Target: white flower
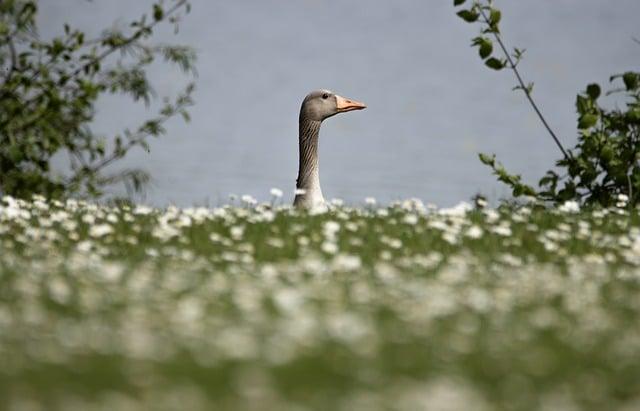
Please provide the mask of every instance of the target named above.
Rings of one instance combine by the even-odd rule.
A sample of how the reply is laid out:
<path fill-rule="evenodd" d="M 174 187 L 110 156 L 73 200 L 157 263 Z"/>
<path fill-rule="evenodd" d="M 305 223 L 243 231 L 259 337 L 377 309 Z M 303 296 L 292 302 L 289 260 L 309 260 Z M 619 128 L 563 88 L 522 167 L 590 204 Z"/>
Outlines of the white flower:
<path fill-rule="evenodd" d="M 366 196 L 365 201 L 366 204 L 371 206 L 376 205 L 377 202 L 375 198 L 373 197 L 367 197 Z"/>
<path fill-rule="evenodd" d="M 297 289 L 293 288 L 284 288 L 276 291 L 273 296 L 274 301 L 277 306 L 282 310 L 288 312 L 293 312 L 299 309 L 304 302 L 304 297 Z"/>
<path fill-rule="evenodd" d="M 81 219 L 84 223 L 89 224 L 93 224 L 95 221 L 95 216 L 92 214 L 84 214 Z"/>
<path fill-rule="evenodd" d="M 113 232 L 113 227 L 107 224 L 100 224 L 98 225 L 92 226 L 89 231 L 89 235 L 92 237 L 102 237 Z"/>
<path fill-rule="evenodd" d="M 72 231 L 76 230 L 78 224 L 76 221 L 72 220 L 66 220 L 61 223 L 61 227 L 67 231 L 71 232 Z"/>
<path fill-rule="evenodd" d="M 54 277 L 49 283 L 49 293 L 52 299 L 59 303 L 64 304 L 67 300 L 71 294 L 71 290 L 66 282 L 58 277 Z"/>
<path fill-rule="evenodd" d="M 67 212 L 63 211 L 56 211 L 50 215 L 50 218 L 52 222 L 56 222 L 60 223 L 68 221 L 70 217 L 70 216 Z"/>
<path fill-rule="evenodd" d="M 283 240 L 279 238 L 270 238 L 266 240 L 266 243 L 270 246 L 276 248 L 280 248 L 284 247 L 285 244 Z"/>
<path fill-rule="evenodd" d="M 189 216 L 185 215 L 180 215 L 176 222 L 175 223 L 176 226 L 181 228 L 186 227 L 190 227 L 192 224 L 192 220 Z"/>
<path fill-rule="evenodd" d="M 333 254 L 337 253 L 338 249 L 337 243 L 329 241 L 325 241 L 321 246 L 322 251 L 323 251 L 328 254 Z"/>
<path fill-rule="evenodd" d="M 453 207 L 449 208 L 439 209 L 439 214 L 447 216 L 451 216 L 453 217 L 458 216 L 462 217 L 466 215 L 467 212 L 473 209 L 472 205 L 465 202 L 461 202 Z"/>
<path fill-rule="evenodd" d="M 309 210 L 309 214 L 312 215 L 320 215 L 329 212 L 329 208 L 325 203 L 321 203 L 316 205 L 315 205 Z"/>
<path fill-rule="evenodd" d="M 163 221 L 160 221 L 159 225 L 152 230 L 152 235 L 162 241 L 167 241 L 174 237 L 178 236 L 181 232 L 176 228 Z"/>
<path fill-rule="evenodd" d="M 259 214 L 259 218 L 257 221 L 271 222 L 274 221 L 276 216 L 274 212 L 270 210 L 265 210 L 267 211 L 262 211 L 260 215 Z"/>
<path fill-rule="evenodd" d="M 510 227 L 506 225 L 499 225 L 492 228 L 491 231 L 496 234 L 501 236 L 508 237 L 512 235 L 512 231 Z"/>
<path fill-rule="evenodd" d="M 336 233 L 340 230 L 340 225 L 338 222 L 332 221 L 328 221 L 324 223 L 323 228 L 323 232 L 326 237 L 334 237 Z"/>
<path fill-rule="evenodd" d="M 381 242 L 389 247 L 393 249 L 400 249 L 402 246 L 402 242 L 400 239 L 387 237 L 388 236 L 383 236 L 380 238 L 380 242 Z"/>
<path fill-rule="evenodd" d="M 566 213 L 576 213 L 580 211 L 580 207 L 578 203 L 578 202 L 571 200 L 572 201 L 567 201 L 559 207 L 559 211 Z"/>
<path fill-rule="evenodd" d="M 246 195 L 242 195 L 241 200 L 248 205 L 253 205 L 257 203 L 256 199 L 249 195 L 245 194 Z"/>
<path fill-rule="evenodd" d="M 349 231 L 353 232 L 357 232 L 358 230 L 358 224 L 355 223 L 350 221 L 345 224 L 345 228 Z"/>
<path fill-rule="evenodd" d="M 244 226 L 233 226 L 232 228 L 231 226 L 230 233 L 231 237 L 235 240 L 238 240 L 242 238 L 245 229 Z"/>
<path fill-rule="evenodd" d="M 135 209 L 133 210 L 133 214 L 138 215 L 146 215 L 150 214 L 153 210 L 152 208 L 147 206 L 141 205 L 137 205 Z"/>
<path fill-rule="evenodd" d="M 85 253 L 90 251 L 93 245 L 92 244 L 90 241 L 81 241 L 83 242 L 79 242 L 76 247 L 79 252 L 81 252 Z"/>
<path fill-rule="evenodd" d="M 550 251 L 548 252 L 553 252 L 558 250 L 558 245 L 552 241 L 548 240 L 544 240 L 543 243 L 545 250 Z"/>
<path fill-rule="evenodd" d="M 628 204 L 629 197 L 627 195 L 623 194 L 618 194 L 617 197 L 617 201 L 616 206 L 619 208 L 625 208 Z"/>
<path fill-rule="evenodd" d="M 377 215 L 381 217 L 387 217 L 389 215 L 389 211 L 387 209 L 381 208 L 376 211 Z"/>
<path fill-rule="evenodd" d="M 466 235 L 468 237 L 475 239 L 481 238 L 483 234 L 483 230 L 478 226 L 477 225 L 473 225 L 467 230 Z"/>
<path fill-rule="evenodd" d="M 458 240 L 457 235 L 452 232 L 445 232 L 442 237 L 443 239 L 444 240 L 450 244 L 454 245 L 457 244 Z"/>
<path fill-rule="evenodd" d="M 499 220 L 500 216 L 499 212 L 493 209 L 486 209 L 482 212 L 485 214 L 487 222 L 490 224 L 494 223 Z"/>
<path fill-rule="evenodd" d="M 273 197 L 277 198 L 281 198 L 283 195 L 283 191 L 277 188 L 271 188 L 270 193 Z"/>
<path fill-rule="evenodd" d="M 111 262 L 109 263 L 103 263 L 101 269 L 98 273 L 105 281 L 114 283 L 120 281 L 121 278 L 124 271 L 124 266 L 119 263 Z"/>
<path fill-rule="evenodd" d="M 403 222 L 410 225 L 414 225 L 417 224 L 418 220 L 418 216 L 414 214 L 408 214 L 403 218 Z"/>
<path fill-rule="evenodd" d="M 333 266 L 334 270 L 339 271 L 355 271 L 361 268 L 362 265 L 360 257 L 355 255 L 339 254 L 333 260 Z"/>

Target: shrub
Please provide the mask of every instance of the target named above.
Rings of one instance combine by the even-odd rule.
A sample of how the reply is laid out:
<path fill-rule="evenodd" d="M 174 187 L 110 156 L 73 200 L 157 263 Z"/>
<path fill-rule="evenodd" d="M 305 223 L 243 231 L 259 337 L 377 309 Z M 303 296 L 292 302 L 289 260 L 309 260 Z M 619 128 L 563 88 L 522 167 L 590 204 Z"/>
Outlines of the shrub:
<path fill-rule="evenodd" d="M 526 195 L 552 203 L 559 203 L 572 200 L 594 205 L 609 206 L 615 204 L 620 196 L 628 196 L 630 205 L 639 204 L 640 198 L 640 72 L 630 72 L 614 75 L 609 80 L 617 86 L 606 94 L 620 94 L 624 103 L 624 108 L 607 108 L 601 104 L 602 90 L 598 84 L 591 84 L 577 96 L 576 105 L 578 116 L 578 141 L 573 149 L 566 150 L 545 119 L 532 97 L 533 83 L 526 84 L 518 68 L 518 64 L 524 56 L 524 50 L 516 48 L 510 53 L 502 37 L 500 29 L 501 11 L 495 7 L 492 1 L 473 1 L 468 9 L 463 8 L 456 13 L 466 22 L 480 24 L 481 34 L 472 40 L 472 46 L 476 47 L 486 66 L 494 70 L 511 69 L 519 82 L 514 89 L 522 91 L 563 156 L 555 163 L 563 172 L 550 170 L 539 180 L 538 189 L 522 182 L 519 175 L 511 174 L 496 160 L 495 155 L 479 154 L 480 160 L 491 168 L 500 181 L 508 185 L 515 197 Z M 463 6 L 467 0 L 454 0 L 454 6 Z M 499 54 L 494 53 L 494 44 L 498 45 Z"/>
<path fill-rule="evenodd" d="M 106 93 L 128 96 L 133 102 L 149 103 L 155 96 L 146 71 L 151 64 L 158 59 L 176 65 L 189 75 L 194 75 L 195 53 L 189 47 L 149 43 L 154 30 L 159 24 L 173 24 L 177 28 L 181 15 L 188 13 L 190 6 L 186 0 L 173 0 L 166 8 L 160 3 L 154 4 L 149 16 L 145 15 L 131 23 L 126 31 L 108 30 L 95 39 L 87 39 L 85 33 L 65 24 L 63 33 L 49 40 L 42 39 L 38 34 L 36 25 L 37 1 L 25 0 L 3 0 L 0 4 L 0 140 L 0 193 L 24 198 L 36 193 L 51 197 L 74 195 L 98 197 L 106 186 L 123 182 L 129 191 L 140 191 L 149 177 L 143 170 L 127 169 L 114 172 L 107 169 L 136 146 L 148 149 L 148 137 L 164 134 L 163 124 L 177 114 L 188 120 L 187 107 L 191 105 L 192 83 L 172 101 L 166 100 L 156 116 L 143 122 L 133 130 L 125 129 L 121 134 L 108 139 L 98 135 L 90 128 L 95 115 L 95 102 Z M 52 172 L 52 157 L 65 153 L 70 157 L 69 172 L 58 174 Z"/>

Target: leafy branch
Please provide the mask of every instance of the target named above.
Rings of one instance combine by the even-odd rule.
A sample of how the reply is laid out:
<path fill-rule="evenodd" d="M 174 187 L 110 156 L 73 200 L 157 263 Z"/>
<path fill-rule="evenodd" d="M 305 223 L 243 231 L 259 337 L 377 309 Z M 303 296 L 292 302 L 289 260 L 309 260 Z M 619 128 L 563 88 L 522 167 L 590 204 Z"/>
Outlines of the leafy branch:
<path fill-rule="evenodd" d="M 195 53 L 187 46 L 149 43 L 155 28 L 162 23 L 173 24 L 176 31 L 182 15 L 190 11 L 188 0 L 171 0 L 167 9 L 162 5 L 168 2 L 160 0 L 152 5 L 151 12 L 131 22 L 131 33 L 109 30 L 96 39 L 86 41 L 84 33 L 65 24 L 63 34 L 47 41 L 38 38 L 36 27 L 37 4 L 36 0 L 3 0 L 0 4 L 0 67 L 8 67 L 0 88 L 0 192 L 17 196 L 29 196 L 35 192 L 51 196 L 75 195 L 100 196 L 104 186 L 118 182 L 139 191 L 148 178 L 142 170 L 125 170 L 105 175 L 106 170 L 135 147 L 148 148 L 147 138 L 165 134 L 164 123 L 178 114 L 189 120 L 187 109 L 192 103 L 193 84 L 189 84 L 174 101 L 166 100 L 158 116 L 146 121 L 135 131 L 124 130 L 122 135 L 110 139 L 114 149 L 107 151 L 107 139 L 97 135 L 91 129 L 97 99 L 105 93 L 123 95 L 135 102 L 142 101 L 148 105 L 156 95 L 147 75 L 147 69 L 157 58 L 176 66 L 190 76 L 195 76 Z M 51 171 L 51 160 L 58 153 L 66 151 L 69 155 L 70 175 L 59 175 Z M 121 55 L 116 60 L 112 58 L 118 51 Z"/>
<path fill-rule="evenodd" d="M 541 112 L 538 106 L 532 97 L 533 83 L 526 84 L 517 66 L 522 59 L 526 50 L 514 48 L 513 55 L 509 53 L 500 33 L 499 24 L 502 16 L 501 11 L 493 7 L 493 1 L 489 0 L 485 5 L 482 1 L 474 1 L 469 9 L 464 9 L 457 12 L 458 16 L 467 22 L 472 23 L 478 22 L 482 23 L 481 35 L 472 40 L 472 46 L 478 47 L 480 57 L 485 61 L 485 65 L 490 68 L 496 70 L 502 70 L 504 67 L 513 70 L 519 84 L 513 89 L 518 90 L 522 90 L 533 109 L 545 128 L 552 138 L 559 149 L 562 153 L 565 159 L 570 159 L 570 153 L 567 152 Z M 493 50 L 493 43 L 486 35 L 491 34 L 498 44 L 504 56 L 502 59 L 492 56 Z M 454 0 L 454 6 L 462 6 L 467 0 Z"/>
<path fill-rule="evenodd" d="M 500 181 L 508 185 L 515 197 L 524 195 L 533 196 L 541 200 L 556 203 L 572 200 L 605 206 L 616 205 L 623 199 L 633 205 L 640 203 L 640 72 L 628 72 L 611 76 L 610 82 L 623 83 L 606 94 L 621 93 L 625 95 L 626 106 L 624 110 L 618 108 L 608 109 L 602 106 L 599 100 L 602 93 L 599 84 L 590 84 L 576 99 L 578 137 L 578 142 L 572 151 L 565 150 L 532 97 L 533 83 L 526 84 L 517 67 L 526 51 L 514 47 L 513 53 L 509 53 L 501 35 L 499 25 L 502 15 L 491 0 L 473 0 L 469 8 L 458 10 L 457 15 L 468 23 L 478 23 L 482 25 L 481 34 L 472 40 L 472 46 L 476 47 L 486 66 L 494 70 L 512 69 L 519 84 L 513 89 L 522 90 L 538 117 L 564 156 L 555 164 L 566 171 L 561 175 L 550 169 L 539 181 L 539 191 L 523 183 L 520 176 L 509 173 L 492 155 L 480 154 L 480 160 L 491 168 Z M 504 56 L 501 58 L 493 56 L 495 40 Z M 466 0 L 454 0 L 454 7 L 465 5 Z"/>

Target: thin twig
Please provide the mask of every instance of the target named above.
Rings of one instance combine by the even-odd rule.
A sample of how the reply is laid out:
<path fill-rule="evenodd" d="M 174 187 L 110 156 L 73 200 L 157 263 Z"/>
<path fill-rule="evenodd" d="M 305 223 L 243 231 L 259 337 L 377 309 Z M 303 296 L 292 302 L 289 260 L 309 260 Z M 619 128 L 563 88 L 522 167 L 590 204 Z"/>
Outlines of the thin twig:
<path fill-rule="evenodd" d="M 103 60 L 116 51 L 125 47 L 137 41 L 145 30 L 151 30 L 158 24 L 173 14 L 187 3 L 187 0 L 178 0 L 174 6 L 167 10 L 162 19 L 158 19 L 146 26 L 142 27 L 129 37 L 123 43 L 108 49 L 87 63 L 79 67 L 70 74 L 69 79 L 74 78 L 81 73 L 88 67 Z M 23 130 L 34 124 L 42 118 L 47 113 L 44 110 L 42 113 L 21 126 L 16 130 L 11 130 L 14 132 Z M 23 109 L 28 107 L 39 99 L 45 94 L 43 93 L 36 94 L 23 103 Z M 37 71 L 30 79 L 30 81 L 34 81 L 41 72 L 42 71 Z M 5 97 L 9 90 L 5 88 L 0 95 L 0 97 Z M 51 60 L 46 66 L 50 65 L 55 61 Z"/>
<path fill-rule="evenodd" d="M 18 63 L 17 52 L 13 41 L 10 37 L 6 37 L 7 45 L 9 49 L 11 61 L 11 64 L 7 73 L 4 77 L 5 85 L 9 81 L 14 72 L 18 69 Z"/>
<path fill-rule="evenodd" d="M 178 0 L 174 6 L 167 10 L 162 18 L 154 21 L 146 26 L 142 27 L 125 40 L 120 44 L 107 49 L 87 63 L 79 67 L 69 75 L 69 79 L 74 78 L 92 65 L 105 59 L 116 51 L 128 46 L 138 40 L 142 36 L 145 31 L 153 29 L 156 25 L 165 20 L 171 15 L 184 6 L 187 2 L 187 0 Z M 28 107 L 44 95 L 44 92 L 36 95 L 24 102 L 24 107 Z M 31 80 L 34 80 L 39 75 L 41 71 L 37 71 L 34 75 Z"/>
<path fill-rule="evenodd" d="M 514 72 L 520 85 L 520 86 L 534 110 L 548 132 L 551 136 L 567 161 L 573 159 L 567 152 L 547 122 L 531 95 L 509 53 L 499 34 L 496 30 L 491 30 L 491 31 L 506 57 L 510 67 Z M 490 22 L 483 8 L 479 7 L 480 12 L 487 25 L 491 26 Z"/>

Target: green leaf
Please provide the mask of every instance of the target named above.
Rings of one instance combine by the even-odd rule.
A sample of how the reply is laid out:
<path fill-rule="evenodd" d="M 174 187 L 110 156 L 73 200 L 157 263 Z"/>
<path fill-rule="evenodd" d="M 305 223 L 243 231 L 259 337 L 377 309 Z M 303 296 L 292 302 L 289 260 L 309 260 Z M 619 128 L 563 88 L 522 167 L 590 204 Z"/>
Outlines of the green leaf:
<path fill-rule="evenodd" d="M 150 153 L 150 147 L 148 143 L 145 140 L 141 140 L 137 143 L 148 153 Z"/>
<path fill-rule="evenodd" d="M 640 82 L 640 74 L 638 73 L 630 72 L 626 72 L 622 77 L 627 90 L 630 91 L 637 89 Z"/>
<path fill-rule="evenodd" d="M 597 124 L 598 119 L 598 115 L 594 114 L 585 114 L 580 117 L 578 124 L 578 128 L 581 129 L 587 129 L 592 127 Z"/>
<path fill-rule="evenodd" d="M 501 19 L 501 11 L 497 9 L 491 9 L 489 20 L 489 24 L 493 27 L 497 27 Z"/>
<path fill-rule="evenodd" d="M 526 90 L 528 94 L 532 94 L 534 86 L 534 84 L 535 83 L 531 82 L 527 85 Z"/>
<path fill-rule="evenodd" d="M 599 85 L 594 83 L 588 85 L 586 91 L 587 95 L 593 100 L 596 100 L 601 94 L 601 89 Z"/>
<path fill-rule="evenodd" d="M 481 162 L 486 165 L 493 167 L 495 164 L 495 155 L 490 155 L 482 153 L 479 153 L 478 155 Z"/>
<path fill-rule="evenodd" d="M 521 60 L 523 57 L 526 51 L 526 49 L 520 49 L 516 47 L 515 49 L 514 47 L 513 57 L 517 60 Z"/>
<path fill-rule="evenodd" d="M 164 11 L 162 7 L 158 4 L 154 4 L 153 7 L 153 16 L 156 21 L 163 19 L 164 15 Z"/>
<path fill-rule="evenodd" d="M 484 59 L 490 56 L 493 51 L 493 46 L 491 41 L 487 39 L 482 39 L 484 40 L 481 44 L 479 48 L 479 54 L 482 59 Z"/>
<path fill-rule="evenodd" d="M 467 0 L 454 0 L 454 6 L 458 6 L 463 4 Z"/>
<path fill-rule="evenodd" d="M 24 159 L 25 155 L 23 151 L 19 148 L 17 144 L 11 146 L 8 151 L 9 157 L 13 163 L 17 164 L 21 162 Z"/>
<path fill-rule="evenodd" d="M 479 36 L 472 39 L 472 46 L 479 46 L 479 54 L 482 59 L 486 58 L 492 53 L 493 49 L 493 45 L 490 39 L 485 37 Z"/>
<path fill-rule="evenodd" d="M 606 162 L 608 162 L 612 160 L 614 156 L 614 151 L 610 144 L 603 146 L 600 157 Z"/>
<path fill-rule="evenodd" d="M 467 22 L 471 23 L 477 21 L 479 14 L 476 12 L 472 10 L 462 10 L 457 13 L 456 14 L 461 18 Z"/>
<path fill-rule="evenodd" d="M 576 99 L 576 106 L 578 114 L 582 115 L 586 113 L 590 110 L 591 104 L 587 98 L 581 95 L 578 95 Z"/>
<path fill-rule="evenodd" d="M 557 185 L 558 175 L 551 171 L 548 171 L 546 175 L 540 179 L 538 184 L 542 187 L 542 186 Z"/>
<path fill-rule="evenodd" d="M 486 66 L 495 70 L 500 70 L 504 68 L 506 64 L 502 61 L 496 58 L 489 58 L 485 63 Z"/>
<path fill-rule="evenodd" d="M 626 115 L 626 119 L 631 123 L 635 123 L 636 124 L 640 123 L 640 108 L 636 108 L 636 109 L 629 110 Z"/>

